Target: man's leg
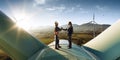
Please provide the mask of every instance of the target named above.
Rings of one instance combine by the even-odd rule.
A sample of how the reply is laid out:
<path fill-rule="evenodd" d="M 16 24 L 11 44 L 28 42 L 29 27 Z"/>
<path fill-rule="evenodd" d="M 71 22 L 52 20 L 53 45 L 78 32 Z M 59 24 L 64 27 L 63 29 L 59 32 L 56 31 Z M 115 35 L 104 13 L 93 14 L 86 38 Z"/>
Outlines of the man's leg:
<path fill-rule="evenodd" d="M 69 48 L 72 48 L 72 45 L 71 36 L 68 36 L 69 40 L 68 38 L 69 44 Z"/>
<path fill-rule="evenodd" d="M 55 50 L 57 47 L 57 43 L 56 34 L 55 37 Z"/>
<path fill-rule="evenodd" d="M 59 44 L 59 37 L 57 38 L 58 42 L 58 48 L 62 48 L 61 47 Z"/>
<path fill-rule="evenodd" d="M 58 36 L 56 34 L 55 39 L 55 49 L 58 49 Z"/>

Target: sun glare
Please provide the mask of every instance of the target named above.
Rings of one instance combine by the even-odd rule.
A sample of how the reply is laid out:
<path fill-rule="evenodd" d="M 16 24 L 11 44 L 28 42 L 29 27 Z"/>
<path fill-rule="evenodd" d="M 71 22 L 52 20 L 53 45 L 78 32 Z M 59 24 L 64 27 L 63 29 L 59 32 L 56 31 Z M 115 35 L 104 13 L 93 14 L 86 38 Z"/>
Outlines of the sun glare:
<path fill-rule="evenodd" d="M 23 20 L 21 21 L 17 21 L 16 24 L 17 26 L 25 29 L 28 30 L 30 26 L 29 26 L 27 21 Z"/>
<path fill-rule="evenodd" d="M 16 24 L 17 26 L 25 29 L 26 30 L 28 30 L 30 27 L 28 18 L 30 18 L 28 14 L 24 12 L 15 12 L 14 15 L 14 19 L 16 20 Z"/>

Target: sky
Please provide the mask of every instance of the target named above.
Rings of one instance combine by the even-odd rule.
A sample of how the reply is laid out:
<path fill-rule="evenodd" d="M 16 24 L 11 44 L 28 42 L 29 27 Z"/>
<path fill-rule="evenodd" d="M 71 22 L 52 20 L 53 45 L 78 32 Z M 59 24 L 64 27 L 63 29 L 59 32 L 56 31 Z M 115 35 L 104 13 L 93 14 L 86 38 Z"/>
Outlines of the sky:
<path fill-rule="evenodd" d="M 54 26 L 54 22 L 56 21 L 59 22 L 59 25 L 63 25 L 68 23 L 70 20 L 73 24 L 77 24 L 80 25 L 84 23 L 86 23 L 93 20 L 93 14 L 95 14 L 95 21 L 100 24 L 112 24 L 118 20 L 119 18 L 120 20 L 120 0 L 0 0 L 0 10 L 2 11 L 6 14 L 17 23 L 25 28 L 28 28 L 42 26 Z"/>

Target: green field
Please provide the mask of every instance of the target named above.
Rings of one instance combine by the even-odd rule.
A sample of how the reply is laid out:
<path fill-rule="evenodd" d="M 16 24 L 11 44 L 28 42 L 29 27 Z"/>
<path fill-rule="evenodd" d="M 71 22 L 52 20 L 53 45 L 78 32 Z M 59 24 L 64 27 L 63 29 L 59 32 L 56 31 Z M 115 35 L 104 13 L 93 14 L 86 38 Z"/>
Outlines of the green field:
<path fill-rule="evenodd" d="M 72 35 L 72 39 L 73 43 L 78 44 L 76 45 L 81 45 L 86 43 L 92 39 L 93 37 L 93 35 L 89 33 L 75 33 Z M 47 45 L 53 41 L 54 41 L 54 35 L 53 34 L 51 35 L 46 35 L 44 38 L 42 35 L 42 37 L 39 35 L 36 36 L 41 42 Z M 68 39 L 67 34 L 61 33 L 59 35 L 59 39 L 66 39 L 67 40 Z"/>
<path fill-rule="evenodd" d="M 55 40 L 52 38 L 41 38 L 39 39 L 40 41 L 41 42 L 47 45 Z"/>

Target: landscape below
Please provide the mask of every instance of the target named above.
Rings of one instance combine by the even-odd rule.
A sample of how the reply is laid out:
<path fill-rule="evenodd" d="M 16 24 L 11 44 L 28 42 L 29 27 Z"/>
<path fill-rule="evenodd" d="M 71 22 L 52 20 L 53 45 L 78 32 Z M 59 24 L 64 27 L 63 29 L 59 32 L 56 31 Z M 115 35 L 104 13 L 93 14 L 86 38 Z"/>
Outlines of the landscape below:
<path fill-rule="evenodd" d="M 72 42 L 80 46 L 86 43 L 95 37 L 94 36 L 93 34 L 95 34 L 95 36 L 99 35 L 99 34 L 110 26 L 109 24 L 93 24 L 89 22 L 90 23 L 86 23 L 81 25 L 73 24 L 74 32 L 72 36 Z M 54 41 L 54 26 L 45 26 L 42 28 L 40 27 L 42 26 L 29 30 L 29 33 L 35 37 L 43 43 L 47 45 Z M 0 60 L 12 60 L 4 51 L 0 50 Z M 65 40 L 69 39 L 67 37 L 67 32 L 65 31 L 61 31 L 59 34 L 59 39 L 67 39 Z M 61 26 L 60 25 L 60 29 L 62 27 L 64 28 L 67 28 L 67 25 L 63 25 Z"/>

